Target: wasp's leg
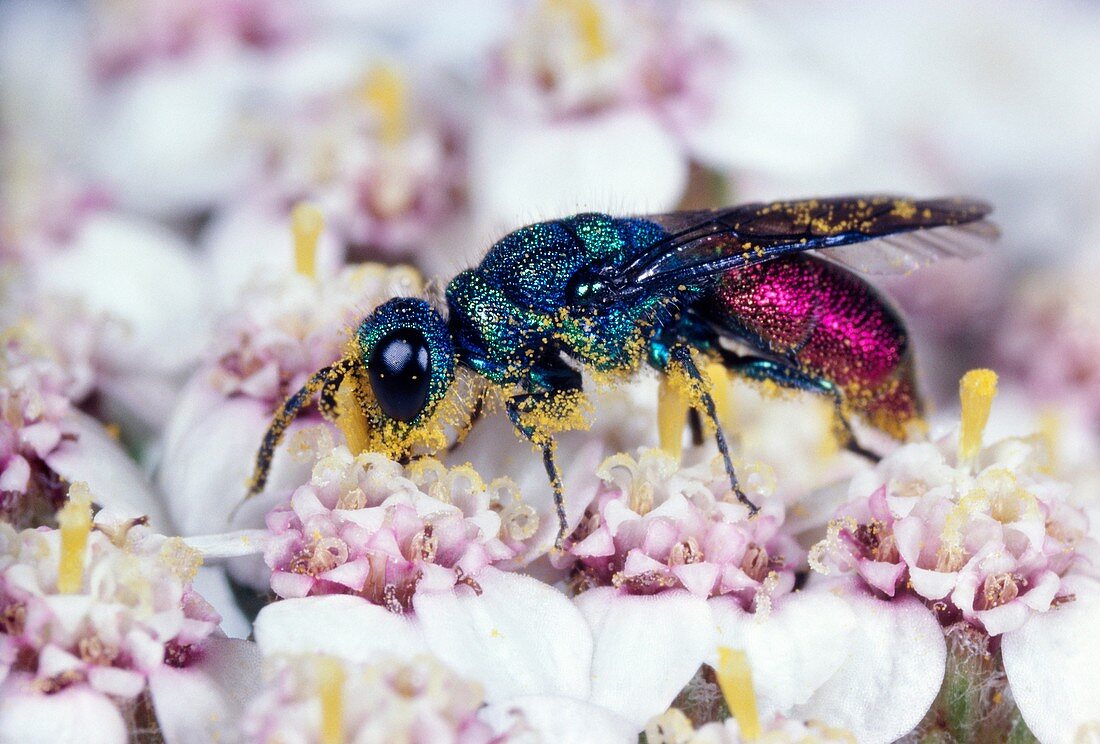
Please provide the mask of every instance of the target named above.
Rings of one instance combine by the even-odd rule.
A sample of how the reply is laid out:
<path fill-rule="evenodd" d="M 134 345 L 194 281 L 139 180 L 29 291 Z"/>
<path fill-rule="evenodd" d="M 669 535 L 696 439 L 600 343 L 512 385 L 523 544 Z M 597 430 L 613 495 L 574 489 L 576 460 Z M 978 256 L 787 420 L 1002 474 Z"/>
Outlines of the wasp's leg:
<path fill-rule="evenodd" d="M 859 444 L 849 420 L 844 410 L 844 400 L 842 391 L 831 381 L 811 376 L 792 366 L 776 361 L 759 357 L 741 355 L 722 349 L 723 362 L 728 369 L 749 379 L 759 381 L 770 381 L 780 386 L 830 396 L 834 402 L 834 411 L 847 436 L 846 449 L 873 462 L 881 461 L 881 455 L 866 449 Z"/>
<path fill-rule="evenodd" d="M 524 406 L 532 401 L 553 394 L 551 391 L 537 394 L 523 394 L 511 397 L 506 402 L 506 409 L 510 420 L 518 432 L 541 448 L 544 466 L 552 488 L 559 528 L 555 543 L 556 548 L 563 549 L 568 526 L 565 509 L 563 483 L 554 456 L 556 444 L 552 436 L 541 434 L 523 422 Z"/>
<path fill-rule="evenodd" d="M 296 419 L 302 409 L 316 393 L 322 392 L 321 408 L 323 413 L 328 409 L 334 412 L 334 392 L 338 387 L 348 369 L 348 365 L 342 361 L 327 367 L 323 368 L 310 377 L 303 387 L 287 399 L 275 413 L 272 422 L 264 436 L 257 455 L 253 473 L 245 499 L 252 497 L 261 492 L 266 485 L 275 451 L 282 439 L 288 426 Z"/>
<path fill-rule="evenodd" d="M 750 515 L 755 515 L 759 509 L 741 490 L 729 452 L 727 442 L 717 412 L 713 399 L 708 390 L 705 381 L 692 357 L 690 347 L 683 344 L 678 344 L 669 349 L 669 360 L 678 364 L 682 367 L 684 373 L 698 383 L 701 392 L 700 396 L 707 416 L 715 428 L 715 438 L 717 446 L 722 457 L 732 490 L 740 502 L 750 509 Z"/>

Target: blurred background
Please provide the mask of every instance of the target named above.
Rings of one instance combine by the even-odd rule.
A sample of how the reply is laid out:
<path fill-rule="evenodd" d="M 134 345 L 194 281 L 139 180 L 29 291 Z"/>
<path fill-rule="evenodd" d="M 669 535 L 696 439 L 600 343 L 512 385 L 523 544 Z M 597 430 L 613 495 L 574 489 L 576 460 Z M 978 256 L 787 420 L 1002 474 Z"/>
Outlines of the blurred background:
<path fill-rule="evenodd" d="M 968 263 L 951 262 L 881 284 L 911 317 L 926 387 L 936 401 L 950 401 L 960 372 L 975 365 L 992 365 L 1035 396 L 1067 401 L 1100 419 L 1100 4 L 1059 0 L 911 0 L 906 3 L 557 0 L 521 2 L 330 0 L 0 0 L 0 253 L 10 294 L 27 283 L 76 294 L 95 309 L 155 315 L 133 374 L 155 384 L 165 372 L 182 376 L 203 344 L 202 327 L 231 305 L 254 271 L 291 266 L 289 211 L 301 199 L 317 203 L 328 221 L 319 259 L 322 270 L 352 259 L 411 263 L 442 282 L 480 257 L 506 231 L 533 221 L 586 210 L 641 214 L 765 199 L 877 191 L 924 196 L 963 194 L 991 201 L 1005 236 L 988 256 Z M 145 394 L 131 405 L 156 412 L 172 405 Z"/>

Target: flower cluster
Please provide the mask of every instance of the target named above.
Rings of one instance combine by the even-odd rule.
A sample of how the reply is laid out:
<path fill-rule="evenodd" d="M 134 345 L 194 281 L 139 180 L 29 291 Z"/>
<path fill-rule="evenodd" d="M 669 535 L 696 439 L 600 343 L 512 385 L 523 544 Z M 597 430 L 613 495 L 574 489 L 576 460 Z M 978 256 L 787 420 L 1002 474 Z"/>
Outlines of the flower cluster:
<path fill-rule="evenodd" d="M 121 520 L 101 511 L 94 526 L 68 523 L 63 513 L 61 529 L 28 529 L 20 532 L 0 522 L 0 606 L 4 634 L 0 635 L 0 674 L 8 693 L 36 691 L 49 694 L 76 685 L 86 685 L 100 694 L 131 701 L 145 689 L 148 678 L 163 666 L 187 667 L 219 624 L 219 614 L 190 587 L 202 557 L 177 538 L 164 538 L 134 520 Z M 72 486 L 70 507 L 85 510 L 84 519 L 89 520 L 90 495 L 79 486 Z"/>
<path fill-rule="evenodd" d="M 462 466 L 446 470 L 435 460 L 420 460 L 407 470 L 379 454 L 365 453 L 355 456 L 341 445 L 315 463 L 311 480 L 294 491 L 288 504 L 270 512 L 266 523 L 272 535 L 265 549 L 265 560 L 272 570 L 271 587 L 281 598 L 336 593 L 355 593 L 398 614 L 409 610 L 416 591 L 439 592 L 463 585 L 480 594 L 477 576 L 485 567 L 514 558 L 517 552 L 500 538 L 509 539 L 499 513 L 493 510 L 490 492 L 471 468 Z"/>
<path fill-rule="evenodd" d="M 262 401 L 273 406 L 302 385 L 310 374 L 343 355 L 351 331 L 372 308 L 390 297 L 417 293 L 422 285 L 417 271 L 407 267 L 388 268 L 377 263 L 347 266 L 330 278 L 320 281 L 296 272 L 253 283 L 244 292 L 235 311 L 228 315 L 211 346 L 205 372 L 212 387 L 226 397 L 242 395 Z"/>
<path fill-rule="evenodd" d="M 947 436 L 935 442 L 908 444 L 897 449 L 874 470 L 852 479 L 850 499 L 830 525 L 826 538 L 812 548 L 810 563 L 820 573 L 852 572 L 883 597 L 913 592 L 934 609 L 946 625 L 962 618 L 995 636 L 1018 628 L 1033 614 L 1074 598 L 1062 580 L 1069 572 L 1094 570 L 1090 554 L 1095 548 L 1084 512 L 1066 500 L 1071 488 L 1047 475 L 1044 444 L 1035 439 L 1010 439 L 986 448 L 972 459 L 959 454 L 958 436 Z"/>
<path fill-rule="evenodd" d="M 372 664 L 349 664 L 332 657 L 309 655 L 284 658 L 265 689 L 249 704 L 241 726 L 247 741 L 261 743 L 291 741 L 369 741 L 450 742 L 454 744 L 502 744 L 510 739 L 507 734 L 498 735 L 476 715 L 484 700 L 480 686 L 462 679 L 427 656 L 408 660 L 382 659 Z"/>
<path fill-rule="evenodd" d="M 597 473 L 604 480 L 568 550 L 574 588 L 579 591 L 598 586 L 613 586 L 630 593 L 647 594 L 679 587 L 698 597 L 731 596 L 747 608 L 768 608 L 773 597 L 793 590 L 796 571 L 803 561 L 805 553 L 791 536 L 782 531 L 783 506 L 767 499 L 770 471 L 743 465 L 738 469 L 748 494 L 764 505 L 760 514 L 749 520 L 747 507 L 737 502 L 730 489 L 728 478 L 719 459 L 690 468 L 681 468 L 675 459 L 661 450 L 641 450 L 637 459 L 619 454 L 606 460 Z"/>

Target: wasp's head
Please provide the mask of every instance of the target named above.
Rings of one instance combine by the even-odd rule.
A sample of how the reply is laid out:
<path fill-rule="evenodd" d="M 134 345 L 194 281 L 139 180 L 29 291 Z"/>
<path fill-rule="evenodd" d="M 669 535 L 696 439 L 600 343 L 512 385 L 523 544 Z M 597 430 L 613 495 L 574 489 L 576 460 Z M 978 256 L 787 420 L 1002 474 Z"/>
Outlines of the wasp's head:
<path fill-rule="evenodd" d="M 423 437 L 428 424 L 434 420 L 438 408 L 452 386 L 455 375 L 455 355 L 453 343 L 444 319 L 427 301 L 415 298 L 395 298 L 381 305 L 362 322 L 354 336 L 355 351 L 361 361 L 363 407 L 372 429 L 380 438 L 381 448 L 395 454 L 402 454 Z"/>

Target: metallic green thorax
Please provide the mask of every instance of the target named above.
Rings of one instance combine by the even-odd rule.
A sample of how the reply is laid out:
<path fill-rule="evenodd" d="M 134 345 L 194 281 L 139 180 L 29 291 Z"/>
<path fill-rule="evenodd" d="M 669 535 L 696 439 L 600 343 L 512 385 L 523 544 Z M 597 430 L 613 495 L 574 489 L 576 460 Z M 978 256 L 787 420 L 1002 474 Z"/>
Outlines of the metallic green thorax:
<path fill-rule="evenodd" d="M 670 297 L 647 296 L 633 302 L 595 308 L 574 302 L 578 291 L 575 281 L 581 268 L 619 263 L 667 234 L 660 226 L 643 219 L 617 219 L 601 214 L 584 214 L 557 221 L 536 224 L 517 230 L 496 244 L 477 268 L 460 273 L 447 287 L 451 329 L 461 361 L 496 383 L 523 383 L 541 360 L 562 350 L 590 369 L 601 372 L 628 371 L 637 368 L 649 337 Z"/>

